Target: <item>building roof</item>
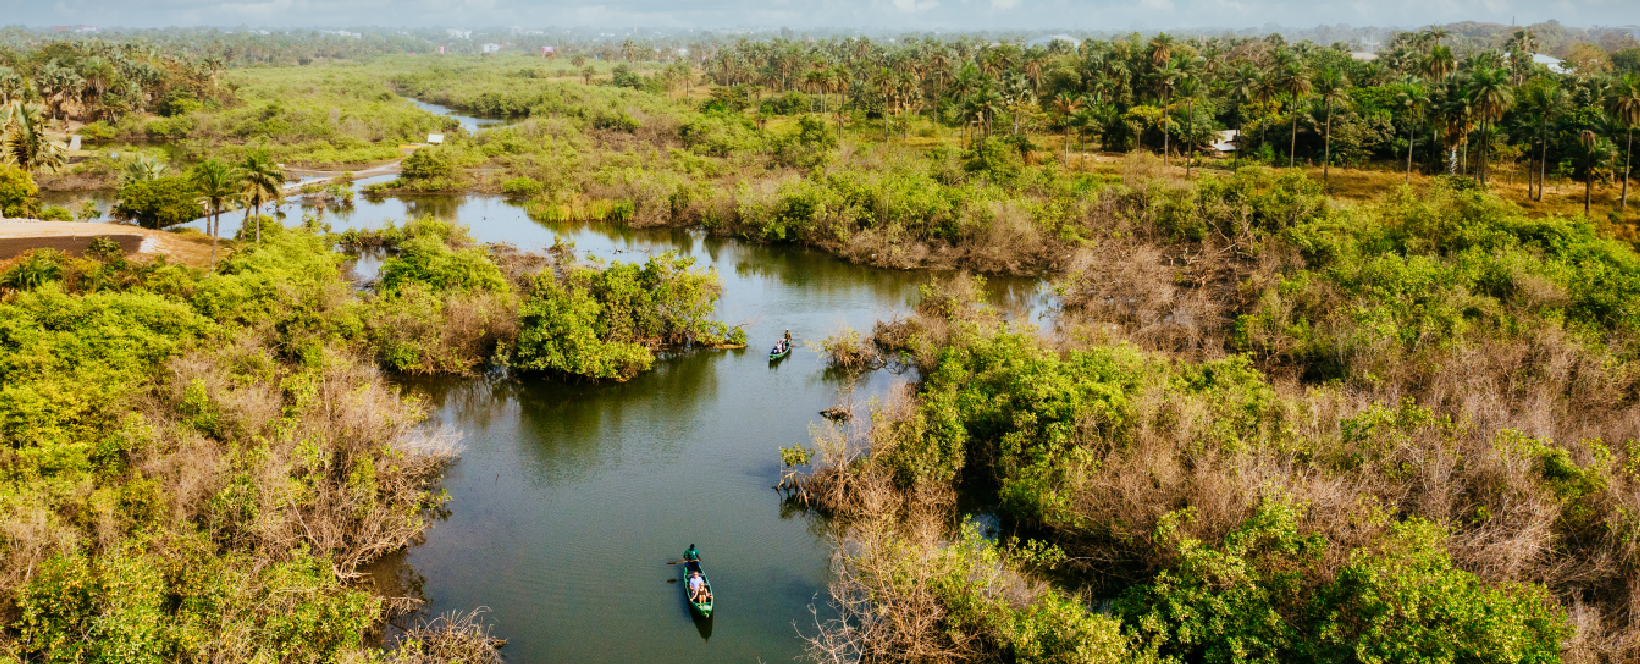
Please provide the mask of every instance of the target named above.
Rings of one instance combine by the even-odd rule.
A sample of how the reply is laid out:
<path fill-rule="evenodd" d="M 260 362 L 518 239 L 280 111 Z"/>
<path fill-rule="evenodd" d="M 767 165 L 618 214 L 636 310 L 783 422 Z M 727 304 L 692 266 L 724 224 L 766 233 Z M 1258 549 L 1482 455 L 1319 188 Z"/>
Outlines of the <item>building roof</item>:
<path fill-rule="evenodd" d="M 1544 54 L 1533 54 L 1533 62 L 1539 64 L 1544 64 L 1552 71 L 1558 74 L 1564 74 L 1569 73 L 1564 66 L 1563 61 Z"/>

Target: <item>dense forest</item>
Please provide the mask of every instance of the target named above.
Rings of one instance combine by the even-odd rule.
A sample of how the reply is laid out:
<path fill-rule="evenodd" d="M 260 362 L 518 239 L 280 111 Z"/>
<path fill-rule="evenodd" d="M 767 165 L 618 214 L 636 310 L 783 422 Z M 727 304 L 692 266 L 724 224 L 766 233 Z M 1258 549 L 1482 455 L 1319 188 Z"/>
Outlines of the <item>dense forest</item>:
<path fill-rule="evenodd" d="M 540 220 L 694 227 L 752 242 L 805 244 L 881 269 L 932 269 L 914 312 L 823 342 L 836 374 L 902 369 L 913 381 L 851 423 L 817 427 L 814 441 L 780 451 L 795 478 L 790 506 L 819 513 L 836 544 L 831 618 L 801 628 L 814 661 L 1214 662 L 1295 661 L 1635 662 L 1640 645 L 1637 473 L 1640 469 L 1640 258 L 1627 193 L 1632 128 L 1640 124 L 1640 52 L 1630 37 L 1544 25 L 1508 30 L 1476 24 L 1397 33 L 1365 59 L 1355 45 L 1244 35 L 1128 35 L 1073 41 L 947 37 L 567 42 L 558 57 L 437 57 L 386 38 L 197 33 L 67 42 L 0 32 L 5 137 L 0 202 L 8 216 L 43 214 L 40 184 L 115 188 L 119 216 L 158 229 L 200 219 L 241 225 L 204 267 L 130 260 L 108 242 L 78 257 L 40 249 L 0 267 L 0 653 L 30 661 L 490 661 L 496 654 L 485 625 L 460 616 L 412 629 L 390 653 L 375 649 L 387 618 L 415 611 L 361 582 L 359 568 L 417 540 L 445 505 L 437 481 L 455 451 L 421 426 L 422 408 L 392 385 L 394 375 L 502 370 L 546 380 L 623 380 L 655 366 L 658 349 L 742 345 L 745 334 L 712 318 L 718 279 L 676 255 L 606 264 L 559 245 L 539 255 L 477 244 L 459 224 L 428 218 L 369 232 L 263 217 L 264 205 L 285 195 L 282 163 L 347 169 L 396 161 L 399 176 L 358 196 L 477 190 L 505 194 Z M 1055 292 L 1055 309 L 1036 326 L 985 303 L 979 273 L 1037 275 Z M 511 122 L 472 133 L 405 100 L 412 97 Z M 379 279 L 356 285 L 343 272 L 349 252 L 385 255 Z M 123 155 L 72 155 L 53 141 L 70 131 Z M 958 508 L 995 515 L 1005 536 L 991 541 Z M 310 196 L 345 206 L 352 189 L 327 181 Z M 1239 130 L 1233 156 L 1209 148 Z M 400 149 L 438 130 L 445 142 Z"/>

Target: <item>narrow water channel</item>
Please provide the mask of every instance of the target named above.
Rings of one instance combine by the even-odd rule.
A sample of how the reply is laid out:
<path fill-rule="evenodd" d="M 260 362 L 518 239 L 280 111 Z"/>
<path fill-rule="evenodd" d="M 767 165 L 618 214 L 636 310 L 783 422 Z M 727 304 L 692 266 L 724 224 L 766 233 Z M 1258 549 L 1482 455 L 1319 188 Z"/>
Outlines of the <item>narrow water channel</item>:
<path fill-rule="evenodd" d="M 723 287 L 718 317 L 745 326 L 752 345 L 747 349 L 687 351 L 663 357 L 653 370 L 625 383 L 569 383 L 495 373 L 479 377 L 402 380 L 403 387 L 429 405 L 429 427 L 460 437 L 461 457 L 443 482 L 451 500 L 422 543 L 376 567 L 404 593 L 425 599 L 427 615 L 486 607 L 509 661 L 599 663 L 789 662 L 803 651 L 797 629 L 814 630 L 810 604 L 823 608 L 829 548 L 823 521 L 785 505 L 770 487 L 779 480 L 779 447 L 809 441 L 812 427 L 825 425 L 818 411 L 844 400 L 860 415 L 907 378 L 882 370 L 850 383 L 828 373 L 818 353 L 803 347 L 845 327 L 864 330 L 904 309 L 930 274 L 858 267 L 811 248 L 749 244 L 680 229 L 630 230 L 611 225 L 535 223 L 515 203 L 486 195 L 425 195 L 356 200 L 354 206 L 321 213 L 334 229 L 367 228 L 428 215 L 468 224 L 479 242 L 506 242 L 530 252 L 567 240 L 584 256 L 638 262 L 657 252 L 675 251 L 719 272 Z M 690 543 L 698 544 L 717 596 L 714 618 L 696 621 L 687 608 L 673 562 Z M 992 302 L 1032 317 L 1047 304 L 1035 280 L 991 279 Z M 771 363 L 766 352 L 785 329 L 800 341 L 797 352 Z M 106 206 L 106 195 L 55 195 L 53 205 L 93 199 Z M 287 223 L 320 210 L 286 205 Z M 364 277 L 374 273 L 380 262 L 366 258 L 353 268 Z M 237 212 L 222 223 L 224 236 L 238 229 Z"/>
<path fill-rule="evenodd" d="M 845 398 L 862 414 L 904 377 L 878 371 L 853 385 L 829 374 L 817 353 L 801 348 L 783 361 L 769 362 L 767 348 L 788 328 L 799 341 L 816 341 L 846 326 L 862 330 L 904 308 L 929 274 L 863 268 L 811 249 L 754 245 L 677 229 L 629 230 L 607 225 L 546 224 L 530 221 L 520 208 L 495 196 L 394 197 L 326 215 L 335 228 L 368 227 L 428 214 L 469 224 L 480 242 L 511 242 L 523 250 L 540 250 L 559 238 L 574 243 L 579 253 L 632 262 L 657 252 L 675 251 L 719 272 L 724 288 L 717 312 L 727 322 L 745 324 L 752 345 L 744 350 L 684 352 L 661 359 L 654 370 L 625 383 L 571 383 L 501 376 L 404 381 L 409 390 L 427 400 L 433 426 L 461 435 L 463 452 L 443 484 L 450 494 L 449 513 L 406 558 L 434 612 L 488 607 L 512 662 L 784 662 L 801 653 L 796 627 L 812 627 L 811 602 L 823 608 L 828 550 L 820 521 L 784 506 L 771 486 L 778 481 L 780 447 L 808 441 L 811 428 L 824 422 L 817 412 Z M 670 562 L 690 543 L 699 545 L 716 590 L 716 613 L 709 622 L 692 619 Z M 993 299 L 1027 310 L 1038 305 L 1038 286 L 1028 280 L 992 280 Z"/>

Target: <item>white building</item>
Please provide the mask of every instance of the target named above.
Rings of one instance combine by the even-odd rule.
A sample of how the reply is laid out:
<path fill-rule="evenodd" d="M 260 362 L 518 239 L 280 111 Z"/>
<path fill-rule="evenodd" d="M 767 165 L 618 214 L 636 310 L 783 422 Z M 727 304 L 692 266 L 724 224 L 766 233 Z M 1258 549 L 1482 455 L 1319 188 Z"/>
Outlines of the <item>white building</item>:
<path fill-rule="evenodd" d="M 483 54 L 497 53 L 503 47 L 499 44 L 493 43 L 485 43 L 480 46 Z"/>
<path fill-rule="evenodd" d="M 464 30 L 452 28 L 447 28 L 447 35 L 452 38 L 469 39 L 473 31 L 471 30 Z"/>
<path fill-rule="evenodd" d="M 1540 64 L 1546 65 L 1552 72 L 1559 74 L 1564 74 L 1568 73 L 1561 60 L 1542 54 L 1533 54 L 1533 63 Z"/>

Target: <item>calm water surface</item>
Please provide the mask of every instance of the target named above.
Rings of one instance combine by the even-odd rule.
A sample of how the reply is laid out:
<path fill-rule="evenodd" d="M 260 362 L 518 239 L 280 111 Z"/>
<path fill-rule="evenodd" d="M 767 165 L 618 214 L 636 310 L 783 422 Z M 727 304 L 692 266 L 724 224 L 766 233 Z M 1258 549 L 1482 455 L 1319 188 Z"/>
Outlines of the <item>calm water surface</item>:
<path fill-rule="evenodd" d="M 624 383 L 568 383 L 498 374 L 480 377 L 407 380 L 404 387 L 428 403 L 432 426 L 460 436 L 462 452 L 446 479 L 448 516 L 434 524 L 423 543 L 377 567 L 426 600 L 429 614 L 486 607 L 510 662 L 632 663 L 787 662 L 802 652 L 795 625 L 813 630 L 809 604 L 823 604 L 828 552 L 823 521 L 786 507 L 770 487 L 779 480 L 779 447 L 807 441 L 822 409 L 846 399 L 861 413 L 905 378 L 881 370 L 851 385 L 827 373 L 819 355 L 802 347 L 782 361 L 768 362 L 767 350 L 788 328 L 799 341 L 816 341 L 847 326 L 868 331 L 873 323 L 902 311 L 929 274 L 862 268 L 810 249 L 751 245 L 679 229 L 631 230 L 609 226 L 537 223 L 499 196 L 395 196 L 321 214 L 335 228 L 370 228 L 427 214 L 468 224 L 480 242 L 508 242 L 523 250 L 541 250 L 559 239 L 574 243 L 578 252 L 611 260 L 640 261 L 657 252 L 676 251 L 718 271 L 724 287 L 717 314 L 728 323 L 745 325 L 752 345 L 743 350 L 682 352 L 663 357 L 651 371 Z M 698 545 L 717 594 L 714 619 L 696 621 L 686 607 L 673 561 L 691 542 Z M 1048 304 L 1034 280 L 991 279 L 992 300 L 1032 317 Z M 283 208 L 291 220 L 320 211 L 293 203 Z M 81 193 L 47 201 L 64 205 L 105 196 Z M 372 275 L 380 262 L 364 258 L 354 268 L 363 276 Z M 225 236 L 240 225 L 237 213 L 223 220 Z"/>
<path fill-rule="evenodd" d="M 752 347 L 734 351 L 691 351 L 664 357 L 652 371 L 625 383 L 569 383 L 506 376 L 406 381 L 408 389 L 428 400 L 434 425 L 463 436 L 461 459 L 445 479 L 450 511 L 404 559 L 420 578 L 432 612 L 489 607 L 511 662 L 784 662 L 801 653 L 794 625 L 812 627 L 809 603 L 823 600 L 828 550 L 821 521 L 784 507 L 771 486 L 779 480 L 779 447 L 807 441 L 821 409 L 850 398 L 862 414 L 870 397 L 885 395 L 902 377 L 880 371 L 852 386 L 827 373 L 818 354 L 802 348 L 778 363 L 767 361 L 767 350 L 785 329 L 801 340 L 816 341 L 846 326 L 862 329 L 903 309 L 929 275 L 852 266 L 818 250 L 752 245 L 674 229 L 631 231 L 602 225 L 538 224 L 501 198 L 485 196 L 394 197 L 325 216 L 336 228 L 372 226 L 427 214 L 469 223 L 480 242 L 510 242 L 525 250 L 539 250 L 560 239 L 574 243 L 579 253 L 632 262 L 661 251 L 675 251 L 719 272 L 724 288 L 717 312 L 727 322 L 745 324 Z M 697 622 L 687 609 L 672 561 L 692 542 L 700 547 L 717 595 L 714 619 Z M 994 299 L 1023 307 L 1041 306 L 1034 282 L 993 279 Z"/>

